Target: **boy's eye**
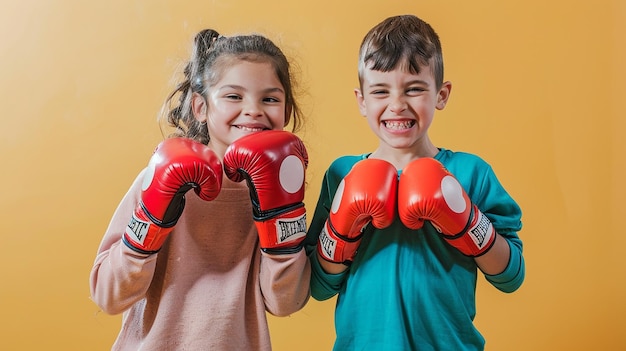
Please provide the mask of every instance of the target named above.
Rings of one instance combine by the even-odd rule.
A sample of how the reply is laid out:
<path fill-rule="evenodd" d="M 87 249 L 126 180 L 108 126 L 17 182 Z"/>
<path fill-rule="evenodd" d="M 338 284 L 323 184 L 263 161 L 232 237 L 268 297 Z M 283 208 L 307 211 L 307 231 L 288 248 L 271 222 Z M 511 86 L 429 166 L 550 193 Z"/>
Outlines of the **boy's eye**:
<path fill-rule="evenodd" d="M 425 89 L 420 87 L 411 87 L 407 89 L 408 94 L 409 93 L 417 93 L 425 91 Z"/>
<path fill-rule="evenodd" d="M 387 94 L 387 90 L 375 90 L 370 92 L 372 93 L 370 94 L 377 95 Z"/>
<path fill-rule="evenodd" d="M 239 95 L 233 94 L 228 94 L 225 96 L 227 99 L 236 100 L 241 100 L 241 97 Z"/>

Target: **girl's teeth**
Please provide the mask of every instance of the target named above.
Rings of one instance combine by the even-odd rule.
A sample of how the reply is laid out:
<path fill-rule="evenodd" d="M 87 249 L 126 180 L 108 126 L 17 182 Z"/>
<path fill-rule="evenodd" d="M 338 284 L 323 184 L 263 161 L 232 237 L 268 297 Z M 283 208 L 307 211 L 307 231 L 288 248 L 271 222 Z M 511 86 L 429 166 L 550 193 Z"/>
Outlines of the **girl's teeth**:
<path fill-rule="evenodd" d="M 239 126 L 239 127 L 241 130 L 253 132 L 257 131 L 261 131 L 264 129 L 262 128 L 254 128 L 242 126 Z"/>

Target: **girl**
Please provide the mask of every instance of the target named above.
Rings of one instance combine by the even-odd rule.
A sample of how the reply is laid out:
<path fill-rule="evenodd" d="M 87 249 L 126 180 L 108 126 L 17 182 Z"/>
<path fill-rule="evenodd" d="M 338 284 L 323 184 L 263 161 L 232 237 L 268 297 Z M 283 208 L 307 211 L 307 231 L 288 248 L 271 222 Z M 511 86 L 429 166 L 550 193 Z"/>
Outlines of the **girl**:
<path fill-rule="evenodd" d="M 164 103 L 163 117 L 176 131 L 158 147 L 147 168 L 142 170 L 117 208 L 101 242 L 90 277 L 91 298 L 102 310 L 110 314 L 123 313 L 122 327 L 112 350 L 270 350 L 271 346 L 265 312 L 284 317 L 304 307 L 309 297 L 310 265 L 301 244 L 304 234 L 292 236 L 279 244 L 268 238 L 275 234 L 266 228 L 276 219 L 271 214 L 283 215 L 284 211 L 261 211 L 266 217 L 256 215 L 266 195 L 252 185 L 256 177 L 266 177 L 271 180 L 273 175 L 251 162 L 244 174 L 251 190 L 233 174 L 222 177 L 222 162 L 243 147 L 256 148 L 259 154 L 276 143 L 290 143 L 295 145 L 297 159 L 306 167 L 306 152 L 292 133 L 281 131 L 292 118 L 294 132 L 301 124 L 301 115 L 293 94 L 289 63 L 279 48 L 267 38 L 259 35 L 222 36 L 209 28 L 195 35 L 192 57 L 184 69 L 184 78 Z M 270 203 L 275 206 L 292 205 L 304 222 L 303 189 L 281 204 Z M 192 187 L 198 195 L 183 196 Z"/>

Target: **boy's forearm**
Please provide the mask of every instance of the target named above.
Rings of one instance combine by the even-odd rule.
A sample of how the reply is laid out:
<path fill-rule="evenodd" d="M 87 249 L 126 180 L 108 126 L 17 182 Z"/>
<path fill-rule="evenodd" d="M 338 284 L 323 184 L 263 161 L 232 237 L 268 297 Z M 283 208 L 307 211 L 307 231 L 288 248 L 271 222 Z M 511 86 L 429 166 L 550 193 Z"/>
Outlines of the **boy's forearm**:
<path fill-rule="evenodd" d="M 491 249 L 481 256 L 475 258 L 475 261 L 483 273 L 491 275 L 496 275 L 502 273 L 506 268 L 510 259 L 511 251 L 510 253 L 510 248 L 505 238 L 499 234 L 495 233 L 496 236 L 495 241 Z"/>
<path fill-rule="evenodd" d="M 326 300 L 336 295 L 340 291 L 345 279 L 347 273 L 346 270 L 336 274 L 330 273 L 325 271 L 321 264 L 321 260 L 317 253 L 312 253 L 309 258 L 311 263 L 311 296 L 317 300 L 320 301 Z"/>
<path fill-rule="evenodd" d="M 328 261 L 321 257 L 322 256 L 318 253 L 317 252 L 317 257 L 320 264 L 320 265 L 325 272 L 331 274 L 338 274 L 343 272 L 347 270 L 348 266 L 338 263 L 333 263 Z"/>

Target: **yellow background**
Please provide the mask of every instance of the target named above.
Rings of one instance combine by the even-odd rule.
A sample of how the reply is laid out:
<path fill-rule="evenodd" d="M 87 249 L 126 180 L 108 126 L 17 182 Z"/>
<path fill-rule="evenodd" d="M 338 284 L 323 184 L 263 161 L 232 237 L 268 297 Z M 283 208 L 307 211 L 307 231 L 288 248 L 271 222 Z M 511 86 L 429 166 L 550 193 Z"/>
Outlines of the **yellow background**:
<path fill-rule="evenodd" d="M 0 217 L 3 231 L 0 247 L 0 350 L 108 350 L 119 330 L 120 316 L 106 316 L 89 298 L 88 277 L 98 244 L 116 205 L 161 138 L 155 115 L 172 85 L 173 72 L 187 56 L 191 37 L 200 28 L 212 27 L 227 35 L 255 31 L 272 37 L 299 66 L 303 106 L 309 121 L 303 134 L 310 153 L 308 208 L 312 212 L 325 168 L 339 155 L 372 151 L 377 143 L 356 107 L 352 91 L 356 84 L 357 47 L 368 29 L 391 14 L 415 13 L 431 23 L 442 37 L 447 79 L 454 83 L 449 107 L 437 115 L 430 134 L 437 145 L 478 154 L 492 164 L 501 181 L 523 208 L 527 280 L 515 294 L 501 294 L 479 278 L 477 325 L 487 338 L 487 350 L 622 350 L 626 348 L 626 266 L 624 137 L 626 88 L 626 3 L 620 0 L 568 1 L 522 0 L 438 1 L 400 0 L 240 1 L 121 0 L 101 1 L 55 0 L 1 1 L 0 6 L 0 96 L 2 100 Z M 333 340 L 333 301 L 312 302 L 292 317 L 269 318 L 275 350 L 329 350 Z"/>

